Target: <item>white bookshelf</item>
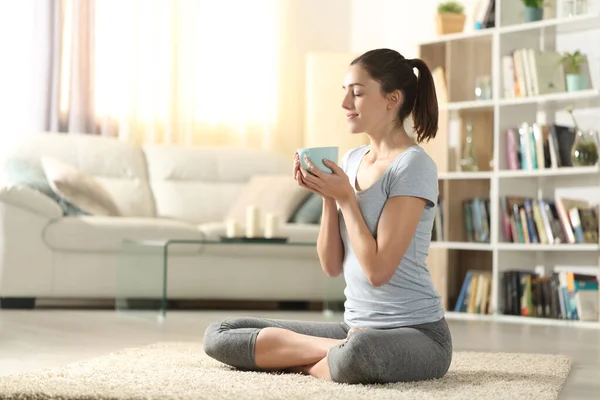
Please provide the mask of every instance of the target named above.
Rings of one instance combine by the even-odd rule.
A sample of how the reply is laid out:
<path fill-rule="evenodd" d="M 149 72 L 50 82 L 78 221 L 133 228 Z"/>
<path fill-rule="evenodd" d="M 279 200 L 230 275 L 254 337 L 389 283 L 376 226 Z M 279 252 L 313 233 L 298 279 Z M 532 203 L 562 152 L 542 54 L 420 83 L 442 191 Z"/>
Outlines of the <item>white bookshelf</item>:
<path fill-rule="evenodd" d="M 588 14 L 571 17 L 557 17 L 529 23 L 520 22 L 523 5 L 520 0 L 496 0 L 496 28 L 446 35 L 419 44 L 420 55 L 432 69 L 438 66 L 445 67 L 447 102 L 440 104 L 440 130 L 437 138 L 423 146 L 438 164 L 441 197 L 444 201 L 444 240 L 433 242 L 428 260 L 434 281 L 444 300 L 448 318 L 456 319 L 501 321 L 519 323 L 600 328 L 600 321 L 591 322 L 502 315 L 504 298 L 501 283 L 503 271 L 512 269 L 543 270 L 549 275 L 556 269 L 571 267 L 594 274 L 600 274 L 600 244 L 528 244 L 504 242 L 500 221 L 502 197 L 510 195 L 546 199 L 560 195 L 600 204 L 600 166 L 523 170 L 508 170 L 505 151 L 506 129 L 517 127 L 520 122 L 573 125 L 564 108 L 574 106 L 579 123 L 583 128 L 600 130 L 600 47 L 597 43 L 600 36 L 600 0 L 588 0 Z M 580 48 L 590 60 L 591 88 L 586 90 L 516 98 L 503 98 L 502 57 L 519 48 L 535 48 L 541 50 L 572 51 Z M 490 315 L 452 312 L 467 269 L 488 269 L 492 275 Z M 461 205 L 464 200 L 475 197 L 490 198 L 490 243 L 465 242 Z M 477 152 L 480 157 L 478 172 L 464 172 L 459 169 L 460 147 L 467 120 L 474 126 Z M 475 76 L 489 73 L 492 83 L 492 100 L 476 100 L 474 94 Z M 562 7 L 560 0 L 554 7 Z"/>

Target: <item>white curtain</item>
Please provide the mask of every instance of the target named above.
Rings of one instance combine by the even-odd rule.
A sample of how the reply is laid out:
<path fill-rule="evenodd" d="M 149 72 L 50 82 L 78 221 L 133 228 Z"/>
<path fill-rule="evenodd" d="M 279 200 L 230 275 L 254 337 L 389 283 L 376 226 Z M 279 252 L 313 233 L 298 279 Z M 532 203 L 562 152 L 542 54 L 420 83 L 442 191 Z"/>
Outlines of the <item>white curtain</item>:
<path fill-rule="evenodd" d="M 48 111 L 45 129 L 55 132 L 100 133 L 96 121 L 96 112 L 94 104 L 94 90 L 96 85 L 94 73 L 94 44 L 94 0 L 51 0 L 49 12 L 50 28 L 49 42 Z"/>
<path fill-rule="evenodd" d="M 279 0 L 53 0 L 51 7 L 50 75 L 49 84 L 47 130 L 109 135 L 137 144 L 162 143 L 197 145 L 216 145 L 273 148 L 273 135 L 278 124 L 281 56 L 280 29 L 282 11 Z"/>
<path fill-rule="evenodd" d="M 96 116 L 103 132 L 109 132 L 125 140 L 138 143 L 166 143 L 216 145 L 233 145 L 268 148 L 277 119 L 279 50 L 278 35 L 280 19 L 277 0 L 103 0 L 95 2 L 95 54 L 94 58 L 95 82 L 94 100 Z"/>

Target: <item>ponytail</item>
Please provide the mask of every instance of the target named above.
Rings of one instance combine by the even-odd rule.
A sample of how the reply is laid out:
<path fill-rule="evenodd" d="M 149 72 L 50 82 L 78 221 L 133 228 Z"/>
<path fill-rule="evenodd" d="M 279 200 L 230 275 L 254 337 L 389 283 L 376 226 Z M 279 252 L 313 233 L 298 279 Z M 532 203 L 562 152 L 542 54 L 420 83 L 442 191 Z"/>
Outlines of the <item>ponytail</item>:
<path fill-rule="evenodd" d="M 414 123 L 414 127 L 418 142 L 428 141 L 436 136 L 438 129 L 438 120 L 439 114 L 437 98 L 433 78 L 430 70 L 423 60 L 417 58 L 408 60 L 409 65 L 418 70 L 418 75 L 416 96 L 412 112 L 412 116 Z"/>

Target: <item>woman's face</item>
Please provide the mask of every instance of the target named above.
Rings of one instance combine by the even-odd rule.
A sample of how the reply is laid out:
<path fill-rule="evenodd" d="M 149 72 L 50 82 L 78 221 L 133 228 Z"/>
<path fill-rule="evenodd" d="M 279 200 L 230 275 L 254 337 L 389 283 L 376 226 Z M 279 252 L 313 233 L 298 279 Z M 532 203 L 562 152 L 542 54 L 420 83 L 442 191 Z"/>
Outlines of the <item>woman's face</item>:
<path fill-rule="evenodd" d="M 367 71 L 358 65 L 351 65 L 346 75 L 343 86 L 344 92 L 342 107 L 346 112 L 346 116 L 350 132 L 355 133 L 370 132 L 394 120 L 396 113 L 394 109 L 394 100 L 382 93 L 380 84 L 371 78 Z"/>

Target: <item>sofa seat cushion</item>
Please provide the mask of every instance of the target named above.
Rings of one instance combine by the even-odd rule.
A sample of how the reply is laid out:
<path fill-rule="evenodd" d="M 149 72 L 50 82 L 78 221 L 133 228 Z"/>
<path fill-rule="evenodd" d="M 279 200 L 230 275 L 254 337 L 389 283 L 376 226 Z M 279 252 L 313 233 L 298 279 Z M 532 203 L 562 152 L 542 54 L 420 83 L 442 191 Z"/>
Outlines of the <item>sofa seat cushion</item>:
<path fill-rule="evenodd" d="M 48 246 L 58 251 L 91 251 L 95 252 L 118 251 L 122 248 L 122 242 L 126 239 L 155 240 L 178 239 L 201 239 L 204 235 L 195 225 L 171 219 L 134 217 L 79 216 L 81 217 L 66 217 L 51 222 L 44 231 L 44 239 Z"/>

